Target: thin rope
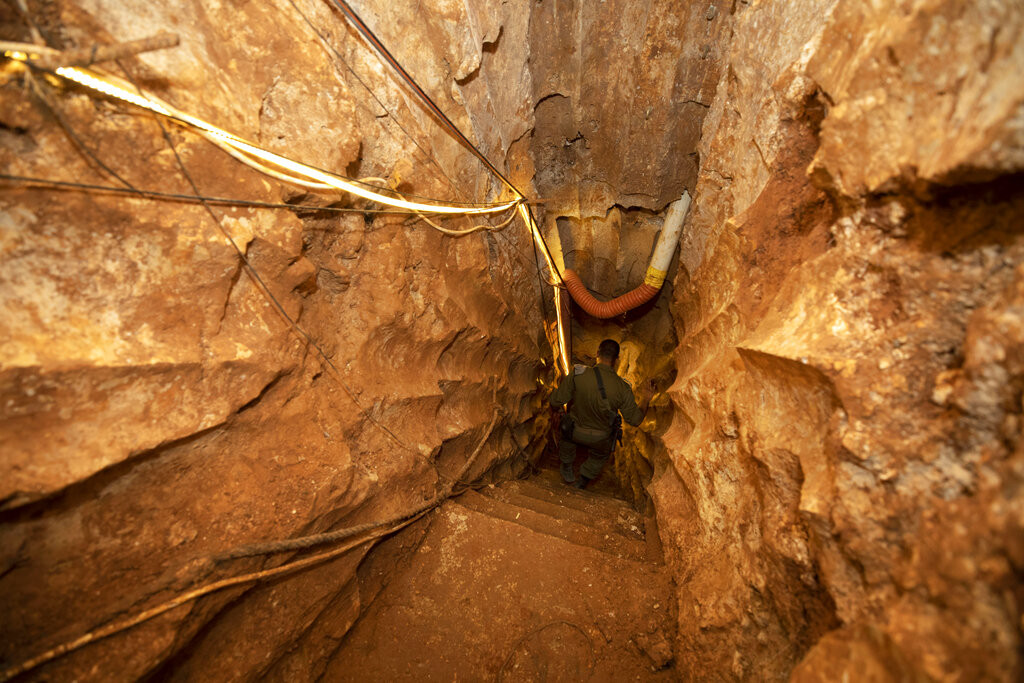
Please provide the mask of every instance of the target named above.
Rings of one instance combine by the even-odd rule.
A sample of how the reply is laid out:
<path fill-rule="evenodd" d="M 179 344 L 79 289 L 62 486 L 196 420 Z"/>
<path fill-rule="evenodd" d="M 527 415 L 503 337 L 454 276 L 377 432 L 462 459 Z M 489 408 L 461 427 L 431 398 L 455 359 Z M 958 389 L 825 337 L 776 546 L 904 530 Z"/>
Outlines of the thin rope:
<path fill-rule="evenodd" d="M 539 255 L 536 243 L 531 234 L 531 238 L 530 240 L 533 248 L 534 258 L 538 279 L 539 287 L 539 294 L 541 302 L 541 306 L 542 318 L 546 321 L 547 310 L 546 309 L 546 300 L 544 296 L 544 285 L 545 285 L 542 273 L 542 269 L 539 262 Z"/>

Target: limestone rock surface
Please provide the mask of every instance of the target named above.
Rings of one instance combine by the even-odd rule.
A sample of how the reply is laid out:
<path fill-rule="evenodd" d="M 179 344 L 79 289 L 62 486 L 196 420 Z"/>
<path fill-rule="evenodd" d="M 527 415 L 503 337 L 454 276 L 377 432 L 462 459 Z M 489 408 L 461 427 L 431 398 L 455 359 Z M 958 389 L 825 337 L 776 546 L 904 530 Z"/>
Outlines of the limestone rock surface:
<path fill-rule="evenodd" d="M 13 175 L 169 192 L 312 206 L 296 210 L 210 205 L 20 184 L 3 186 L 0 226 L 0 465 L 2 660 L 4 669 L 124 614 L 136 613 L 205 583 L 280 564 L 288 555 L 210 562 L 208 558 L 241 545 L 296 537 L 397 516 L 444 490 L 480 446 L 467 481 L 510 476 L 534 454 L 547 419 L 539 419 L 544 329 L 529 237 L 519 224 L 503 233 L 449 238 L 406 216 L 377 213 L 381 207 L 313 194 L 255 173 L 188 131 L 149 116 L 36 76 L 45 101 L 9 66 L 0 97 L 2 166 Z M 28 4 L 50 44 L 62 48 L 135 39 L 164 30 L 179 34 L 182 46 L 106 65 L 195 115 L 282 154 L 343 174 L 397 179 L 405 193 L 458 201 L 493 200 L 497 192 L 472 155 L 445 136 L 326 3 L 213 4 L 198 2 L 145 3 L 93 1 Z M 173 677 L 189 652 L 201 658 L 222 623 L 244 625 L 217 645 L 220 668 L 206 667 L 209 679 L 248 678 L 267 671 L 308 629 L 321 628 L 326 639 L 341 637 L 362 609 L 356 569 L 371 544 L 271 588 L 242 587 L 212 595 L 41 667 L 33 675 L 54 679 L 133 680 L 144 676 Z M 399 56 L 431 91 L 468 77 L 480 59 L 479 93 L 441 104 L 495 156 L 526 129 L 528 108 L 502 100 L 488 115 L 482 106 L 488 82 L 523 76 L 523 56 L 503 61 L 485 52 L 486 45 L 526 25 L 471 2 L 437 25 L 418 23 Z M 5 16 L 4 39 L 29 40 L 26 24 L 13 12 Z M 443 61 L 468 65 L 465 74 L 431 73 Z M 467 15 L 482 20 L 474 31 L 462 31 Z M 337 609 L 323 622 L 314 618 L 328 603 Z M 388 19 L 389 3 L 366 18 Z"/>
<path fill-rule="evenodd" d="M 694 213 L 684 235 L 673 308 L 679 338 L 672 427 L 663 438 L 669 455 L 650 485 L 680 587 L 678 657 L 739 678 L 826 680 L 1013 680 L 1021 675 L 1020 555 L 1021 491 L 1018 303 L 1024 199 L 1020 191 L 1021 10 L 1005 3 L 903 2 L 742 3 L 735 14 L 719 86 L 704 124 Z"/>

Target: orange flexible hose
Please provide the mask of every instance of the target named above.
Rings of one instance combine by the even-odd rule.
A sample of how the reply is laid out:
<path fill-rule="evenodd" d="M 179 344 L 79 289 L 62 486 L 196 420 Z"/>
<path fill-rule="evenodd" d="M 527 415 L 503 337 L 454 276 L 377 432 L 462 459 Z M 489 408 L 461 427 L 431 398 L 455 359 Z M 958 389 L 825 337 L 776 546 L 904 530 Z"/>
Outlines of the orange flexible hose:
<path fill-rule="evenodd" d="M 620 315 L 653 299 L 661 289 L 650 285 L 645 282 L 627 293 L 608 301 L 601 301 L 594 297 L 582 282 L 578 274 L 571 269 L 566 269 L 562 276 L 568 290 L 574 301 L 590 315 L 599 318 L 610 318 Z"/>

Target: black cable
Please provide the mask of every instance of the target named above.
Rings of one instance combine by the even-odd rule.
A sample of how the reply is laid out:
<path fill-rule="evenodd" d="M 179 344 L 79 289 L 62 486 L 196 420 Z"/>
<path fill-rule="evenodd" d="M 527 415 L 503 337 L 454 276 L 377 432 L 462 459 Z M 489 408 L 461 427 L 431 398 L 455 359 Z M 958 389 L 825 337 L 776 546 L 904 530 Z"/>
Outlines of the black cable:
<path fill-rule="evenodd" d="M 244 265 L 247 272 L 260 287 L 278 311 L 290 325 L 309 345 L 313 347 L 328 366 L 334 370 L 337 381 L 364 417 L 392 438 L 400 447 L 417 455 L 420 454 L 407 445 L 385 425 L 374 418 L 363 408 L 352 390 L 343 379 L 337 367 L 318 343 L 287 312 L 230 234 L 208 203 L 203 200 L 202 204 L 217 227 L 234 249 Z M 197 196 L 201 196 L 199 189 L 180 156 L 166 128 L 160 118 L 154 112 L 154 118 L 159 126 L 166 142 L 174 155 L 181 172 Z M 141 95 L 141 90 L 128 71 L 117 61 L 123 73 Z"/>
<path fill-rule="evenodd" d="M 26 71 L 25 76 L 33 92 L 44 106 L 57 120 L 59 124 L 71 140 L 75 147 L 94 163 L 111 176 L 121 183 L 132 192 L 137 192 L 133 185 L 115 171 L 95 154 L 76 133 L 70 123 L 59 109 L 47 96 L 30 71 Z"/>
<path fill-rule="evenodd" d="M 398 73 L 404 82 L 417 94 L 428 110 L 436 116 L 443 127 L 447 128 L 451 134 L 459 140 L 519 197 L 525 196 L 512 184 L 462 132 L 444 113 L 388 50 L 379 39 L 345 0 L 330 0 L 377 51 Z"/>
<path fill-rule="evenodd" d="M 533 249 L 535 266 L 537 271 L 541 304 L 542 317 L 546 322 L 546 300 L 544 296 L 544 282 L 542 274 L 542 270 L 539 261 L 539 254 L 537 248 L 536 241 L 531 233 L 530 238 Z"/>
<path fill-rule="evenodd" d="M 527 268 L 533 264 L 529 261 L 528 256 L 524 255 L 518 248 L 518 245 L 515 244 L 504 231 L 493 230 L 484 232 L 483 235 L 492 235 L 505 241 L 506 247 L 502 247 L 502 253 L 510 253 L 520 260 Z M 540 293 L 543 297 L 543 288 Z M 545 310 L 542 303 L 542 312 Z"/>
<path fill-rule="evenodd" d="M 550 263 L 561 285 L 565 285 L 562 275 L 559 271 L 545 239 L 535 218 L 532 207 L 527 203 L 526 207 L 530 217 L 531 221 L 537 230 L 537 235 L 540 239 L 542 246 L 547 258 L 547 262 Z"/>
<path fill-rule="evenodd" d="M 310 28 L 334 54 L 347 70 L 386 113 L 388 116 L 417 148 L 428 162 L 436 167 L 448 182 L 450 187 L 458 194 L 462 194 L 454 181 L 439 164 L 420 144 L 409 132 L 366 83 L 355 71 L 343 56 L 316 27 L 297 5 L 293 0 L 287 0 Z"/>
<path fill-rule="evenodd" d="M 464 199 L 465 195 L 460 188 L 439 163 L 402 124 L 398 118 L 384 103 L 352 67 L 345 58 L 299 7 L 294 0 L 288 0 L 291 5 L 313 32 L 320 38 L 322 42 L 336 57 L 363 88 L 387 114 L 389 119 L 393 122 L 421 153 L 428 163 L 436 167 L 456 195 Z M 496 227 L 488 214 L 480 217 L 491 226 Z M 522 259 L 522 255 L 516 252 L 517 256 Z"/>
<path fill-rule="evenodd" d="M 339 213 L 417 215 L 417 212 L 400 209 L 368 209 L 268 202 L 261 201 L 155 191 L 132 187 L 125 188 L 76 182 L 0 173 L 0 180 L 12 181 L 63 188 L 95 191 L 99 193 L 105 192 L 137 195 L 144 199 L 191 202 L 195 203 L 206 202 L 218 205 L 316 212 L 321 211 Z"/>
<path fill-rule="evenodd" d="M 349 20 L 364 37 L 399 74 L 402 79 L 421 99 L 427 107 L 452 134 L 465 145 L 499 178 L 520 198 L 526 196 L 514 186 L 461 131 L 444 113 L 388 50 L 380 40 L 345 0 L 330 0 Z M 550 263 L 554 264 L 549 249 L 538 227 L 538 234 Z M 564 285 L 561 273 L 554 267 L 555 273 L 560 282 Z M 532 209 L 527 208 L 534 223 Z"/>
<path fill-rule="evenodd" d="M 550 263 L 563 287 L 565 283 L 555 264 L 549 248 L 533 213 L 532 207 L 527 203 L 527 211 L 533 224 L 537 230 L 536 234 L 539 238 Z M 566 336 L 568 343 L 567 355 L 570 367 L 573 361 L 572 333 L 571 324 L 572 296 L 566 292 L 568 299 L 568 312 L 566 324 Z M 542 312 L 546 319 L 546 310 L 544 306 L 543 289 L 543 279 L 537 254 L 536 241 L 531 231 L 531 240 L 534 244 L 535 261 L 537 266 L 538 278 L 541 283 Z M 555 311 L 556 325 L 559 311 Z M 553 305 L 558 306 L 557 300 Z"/>

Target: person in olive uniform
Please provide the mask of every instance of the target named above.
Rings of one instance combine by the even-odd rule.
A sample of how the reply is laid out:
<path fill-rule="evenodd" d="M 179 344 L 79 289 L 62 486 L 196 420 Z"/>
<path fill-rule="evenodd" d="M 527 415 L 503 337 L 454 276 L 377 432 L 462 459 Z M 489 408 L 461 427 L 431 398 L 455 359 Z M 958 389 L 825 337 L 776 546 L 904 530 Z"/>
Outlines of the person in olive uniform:
<path fill-rule="evenodd" d="M 619 355 L 619 344 L 609 338 L 601 342 L 598 349 L 598 363 L 592 368 L 576 364 L 569 376 L 563 378 L 550 398 L 551 405 L 558 408 L 572 402 L 567 418 L 573 421 L 572 437 L 567 439 L 563 431 L 559 443 L 560 472 L 565 482 L 582 489 L 598 476 L 614 448 L 612 420 L 618 412 L 624 421 L 633 426 L 638 426 L 642 420 L 651 397 L 649 386 L 641 389 L 641 405 L 637 404 L 630 385 L 618 376 L 614 368 Z M 574 476 L 573 467 L 578 445 L 586 449 L 588 457 L 581 467 L 579 480 Z M 601 383 L 606 397 L 602 397 Z M 596 374 L 600 372 L 600 385 Z"/>

